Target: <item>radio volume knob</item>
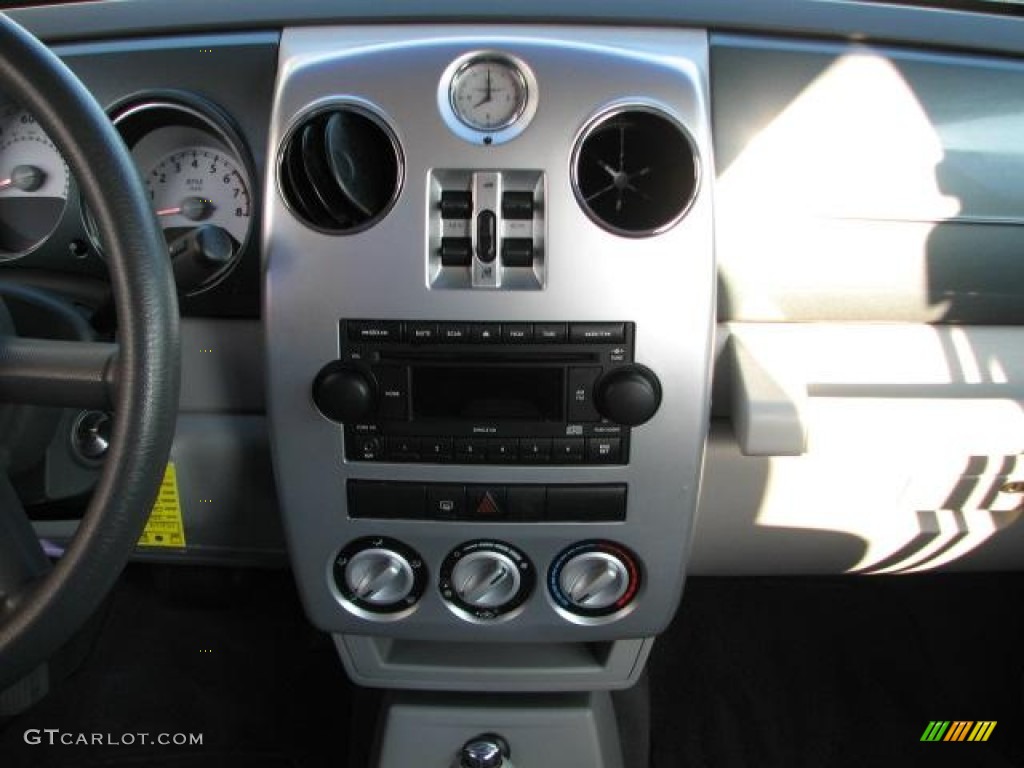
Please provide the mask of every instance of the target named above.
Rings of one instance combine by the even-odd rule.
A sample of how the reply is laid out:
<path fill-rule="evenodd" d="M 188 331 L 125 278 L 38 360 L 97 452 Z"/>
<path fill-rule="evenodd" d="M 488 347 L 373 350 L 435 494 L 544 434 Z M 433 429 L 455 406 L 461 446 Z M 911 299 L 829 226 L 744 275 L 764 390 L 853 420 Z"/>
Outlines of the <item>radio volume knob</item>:
<path fill-rule="evenodd" d="M 629 365 L 613 369 L 601 377 L 595 386 L 595 405 L 600 414 L 614 422 L 626 426 L 635 426 L 645 423 L 653 417 L 661 404 L 662 392 L 660 383 L 656 375 L 648 368 L 638 365 Z"/>
<path fill-rule="evenodd" d="M 313 383 L 312 396 L 317 407 L 326 418 L 342 423 L 354 423 L 371 419 L 377 410 L 378 400 L 378 387 L 375 377 L 369 371 L 348 363 L 336 361 L 325 366 L 317 375 Z"/>

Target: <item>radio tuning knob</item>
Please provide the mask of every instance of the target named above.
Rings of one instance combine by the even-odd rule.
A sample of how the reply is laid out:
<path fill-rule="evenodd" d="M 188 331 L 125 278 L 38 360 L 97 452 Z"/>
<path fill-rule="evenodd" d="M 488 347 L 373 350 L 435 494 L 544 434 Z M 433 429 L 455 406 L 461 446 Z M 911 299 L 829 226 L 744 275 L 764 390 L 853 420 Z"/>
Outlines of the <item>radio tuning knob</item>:
<path fill-rule="evenodd" d="M 378 390 L 377 383 L 372 373 L 348 363 L 336 361 L 323 367 L 314 380 L 312 391 L 313 400 L 321 413 L 329 419 L 342 423 L 353 423 L 367 420 L 376 413 L 378 402 Z"/>
<path fill-rule="evenodd" d="M 641 365 L 628 365 L 611 370 L 599 379 L 595 387 L 595 405 L 600 414 L 614 422 L 626 426 L 636 426 L 644 423 L 652 418 L 660 406 L 662 395 L 660 383 L 653 371 Z"/>

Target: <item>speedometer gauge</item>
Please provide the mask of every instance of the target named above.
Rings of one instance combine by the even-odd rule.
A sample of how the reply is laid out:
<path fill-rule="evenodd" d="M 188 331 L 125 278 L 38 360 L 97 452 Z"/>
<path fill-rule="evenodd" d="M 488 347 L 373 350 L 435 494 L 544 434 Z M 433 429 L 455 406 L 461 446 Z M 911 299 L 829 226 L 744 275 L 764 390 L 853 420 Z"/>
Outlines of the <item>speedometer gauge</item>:
<path fill-rule="evenodd" d="M 69 192 L 70 175 L 68 167 L 57 148 L 31 115 L 22 108 L 9 104 L 0 104 L 0 261 L 19 257 L 35 249 L 55 230 L 65 209 Z"/>
<path fill-rule="evenodd" d="M 214 224 L 225 230 L 231 237 L 237 252 L 248 235 L 252 213 L 252 203 L 246 175 L 233 158 L 223 151 L 210 147 L 194 146 L 176 150 L 164 156 L 145 174 L 145 181 L 151 201 L 169 242 L 202 224 Z"/>

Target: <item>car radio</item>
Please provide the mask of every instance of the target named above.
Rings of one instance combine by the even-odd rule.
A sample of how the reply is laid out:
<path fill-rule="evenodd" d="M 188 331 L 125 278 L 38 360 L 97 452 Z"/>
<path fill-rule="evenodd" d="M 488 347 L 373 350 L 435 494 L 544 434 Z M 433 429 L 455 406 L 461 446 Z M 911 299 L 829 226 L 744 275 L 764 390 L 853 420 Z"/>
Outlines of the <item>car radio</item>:
<path fill-rule="evenodd" d="M 345 457 L 350 461 L 388 461 L 471 464 L 628 464 L 630 427 L 645 423 L 656 413 L 661 401 L 661 386 L 654 372 L 634 362 L 635 324 L 628 322 L 432 322 L 389 320 L 341 320 L 340 325 L 340 358 L 322 367 L 313 384 L 313 398 L 324 417 L 345 424 Z"/>

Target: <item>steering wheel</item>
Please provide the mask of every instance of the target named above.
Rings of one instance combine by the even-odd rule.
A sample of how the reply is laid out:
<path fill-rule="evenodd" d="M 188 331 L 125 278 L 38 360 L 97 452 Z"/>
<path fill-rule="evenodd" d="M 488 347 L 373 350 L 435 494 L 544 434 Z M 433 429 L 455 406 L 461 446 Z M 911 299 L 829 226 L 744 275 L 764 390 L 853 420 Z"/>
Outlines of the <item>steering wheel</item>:
<path fill-rule="evenodd" d="M 30 111 L 63 154 L 82 189 L 105 245 L 113 296 L 120 319 L 118 345 L 17 338 L 0 323 L 0 402 L 115 410 L 116 414 L 110 450 L 91 500 L 75 536 L 62 558 L 52 568 L 0 462 L 0 691 L 20 679 L 53 654 L 81 626 L 113 586 L 140 535 L 162 479 L 174 431 L 179 385 L 178 310 L 166 247 L 132 159 L 106 114 L 72 72 L 38 40 L 0 13 L 0 92 Z"/>

